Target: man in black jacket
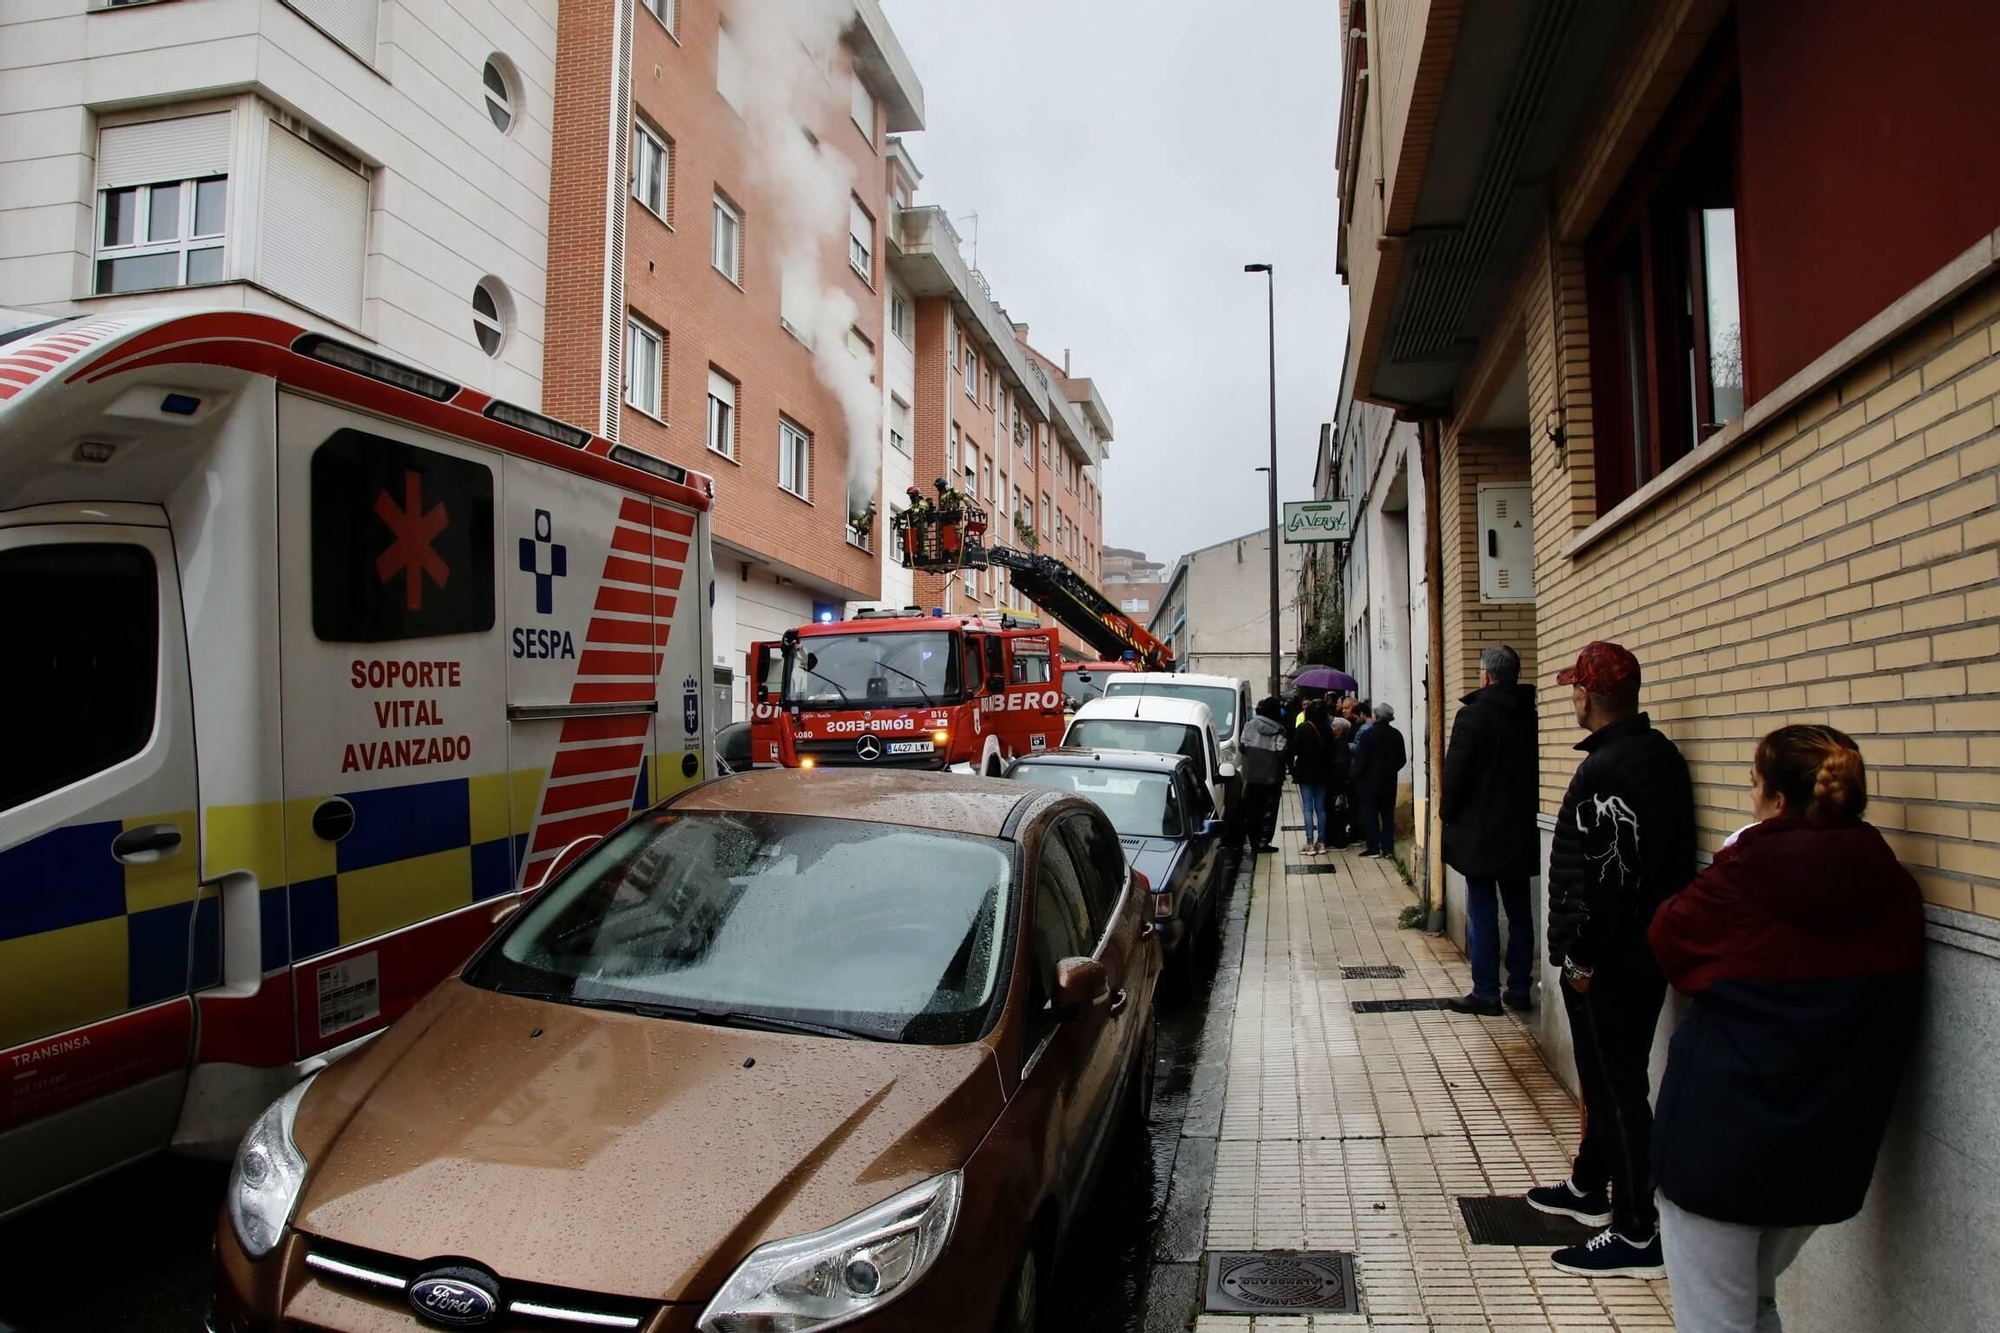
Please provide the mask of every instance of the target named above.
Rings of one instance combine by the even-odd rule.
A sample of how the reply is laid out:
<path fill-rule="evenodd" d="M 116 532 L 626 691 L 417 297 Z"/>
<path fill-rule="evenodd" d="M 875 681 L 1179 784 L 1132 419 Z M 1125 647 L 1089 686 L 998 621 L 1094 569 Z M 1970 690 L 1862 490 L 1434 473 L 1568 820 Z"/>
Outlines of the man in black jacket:
<path fill-rule="evenodd" d="M 1529 1009 L 1534 930 L 1528 897 L 1529 879 L 1539 871 L 1537 723 L 1532 689 L 1518 685 L 1520 658 L 1510 645 L 1493 645 L 1481 655 L 1481 688 L 1462 699 L 1443 764 L 1441 799 L 1444 862 L 1467 878 L 1467 948 L 1474 987 L 1469 995 L 1446 1002 L 1456 1012 L 1499 1017 L 1503 998 L 1499 973 L 1498 917 L 1504 903 L 1508 929 L 1505 1004 L 1516 1011 Z"/>
<path fill-rule="evenodd" d="M 1383 701 L 1373 706 L 1373 721 L 1359 731 L 1350 767 L 1366 846 L 1361 856 L 1390 858 L 1394 851 L 1394 820 L 1399 774 L 1409 761 L 1403 735 L 1393 727 L 1395 712 L 1391 705 Z"/>
<path fill-rule="evenodd" d="M 1557 679 L 1570 686 L 1577 721 L 1590 733 L 1576 748 L 1586 752 L 1564 798 L 1554 830 L 1548 874 L 1548 957 L 1563 967 L 1564 993 L 1583 1103 L 1584 1134 L 1568 1181 L 1529 1191 L 1531 1206 L 1610 1228 L 1588 1243 L 1567 1248 L 1552 1256 L 1558 1269 L 1587 1276 L 1664 1277 L 1651 1164 L 1650 1056 L 1666 986 L 1646 939 L 1654 909 L 1692 880 L 1694 869 L 1693 795 L 1687 767 L 1678 749 L 1638 710 L 1639 664 L 1630 652 L 1617 644 L 1593 641 Z"/>

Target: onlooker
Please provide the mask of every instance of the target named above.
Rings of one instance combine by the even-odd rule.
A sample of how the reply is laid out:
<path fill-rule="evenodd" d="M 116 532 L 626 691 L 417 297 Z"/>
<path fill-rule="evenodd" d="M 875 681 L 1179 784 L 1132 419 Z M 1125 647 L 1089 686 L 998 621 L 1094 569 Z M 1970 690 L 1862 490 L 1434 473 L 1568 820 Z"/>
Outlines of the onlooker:
<path fill-rule="evenodd" d="M 1280 719 L 1282 706 L 1275 697 L 1267 697 L 1256 705 L 1256 714 L 1245 723 L 1239 747 L 1243 770 L 1245 811 L 1244 828 L 1259 853 L 1276 852 L 1274 841 L 1284 769 L 1284 755 L 1288 742 Z"/>
<path fill-rule="evenodd" d="M 1827 726 L 1785 726 L 1765 737 L 1754 752 L 1751 790 L 1756 823 L 1739 833 L 1686 889 L 1670 898 L 1654 917 L 1648 936 L 1665 976 L 1693 1001 L 1674 1035 L 1659 1097 L 1655 1154 L 1662 1204 L 1665 1256 L 1678 1328 L 1685 1333 L 1778 1333 L 1775 1282 L 1816 1227 L 1852 1218 L 1862 1206 L 1916 1027 L 1925 944 L 1920 889 L 1876 830 L 1860 819 L 1866 803 L 1865 768 L 1853 739 Z"/>
<path fill-rule="evenodd" d="M 1337 738 L 1330 724 L 1322 700 L 1310 700 L 1292 736 L 1291 771 L 1300 793 L 1306 840 L 1302 854 L 1314 855 L 1331 850 L 1328 797 L 1336 778 L 1345 774 L 1345 747 Z M 1336 767 L 1336 753 L 1342 761 Z"/>
<path fill-rule="evenodd" d="M 1443 765 L 1440 808 L 1444 862 L 1467 880 L 1467 948 L 1472 975 L 1472 993 L 1446 1003 L 1455 1012 L 1500 1016 L 1503 998 L 1499 974 L 1498 917 L 1504 904 L 1508 931 L 1504 1004 L 1519 1011 L 1529 1009 L 1534 936 L 1528 893 L 1529 880 L 1539 869 L 1537 725 L 1532 687 L 1518 685 L 1520 658 L 1512 646 L 1494 645 L 1481 654 L 1481 688 L 1464 697 L 1454 723 Z"/>
<path fill-rule="evenodd" d="M 1360 808 L 1363 836 L 1367 845 L 1362 856 L 1391 857 L 1394 847 L 1394 816 L 1398 774 L 1408 761 L 1403 735 L 1393 727 L 1394 708 L 1385 702 L 1374 705 L 1373 721 L 1362 728 L 1357 739 L 1353 759 L 1355 792 Z"/>
<path fill-rule="evenodd" d="M 1531 1206 L 1610 1228 L 1587 1243 L 1557 1251 L 1552 1260 L 1561 1270 L 1588 1276 L 1663 1277 L 1651 1165 L 1650 1053 L 1666 988 L 1645 934 L 1658 904 L 1687 885 L 1694 867 L 1693 793 L 1681 752 L 1638 709 L 1640 666 L 1631 653 L 1615 643 L 1591 642 L 1556 680 L 1572 686 L 1574 715 L 1589 734 L 1577 747 L 1585 752 L 1558 813 L 1548 872 L 1548 957 L 1561 965 L 1584 1114 L 1584 1135 L 1567 1182 L 1529 1191 Z"/>

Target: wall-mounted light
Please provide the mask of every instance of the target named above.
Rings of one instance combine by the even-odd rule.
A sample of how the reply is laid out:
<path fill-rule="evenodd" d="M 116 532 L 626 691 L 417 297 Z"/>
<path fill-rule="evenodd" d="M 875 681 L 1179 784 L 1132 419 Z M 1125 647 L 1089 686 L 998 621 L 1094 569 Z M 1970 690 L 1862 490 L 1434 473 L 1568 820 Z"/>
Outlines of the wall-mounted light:
<path fill-rule="evenodd" d="M 1566 427 L 1561 409 L 1554 409 L 1546 414 L 1543 425 L 1545 436 L 1559 450 L 1566 445 Z"/>

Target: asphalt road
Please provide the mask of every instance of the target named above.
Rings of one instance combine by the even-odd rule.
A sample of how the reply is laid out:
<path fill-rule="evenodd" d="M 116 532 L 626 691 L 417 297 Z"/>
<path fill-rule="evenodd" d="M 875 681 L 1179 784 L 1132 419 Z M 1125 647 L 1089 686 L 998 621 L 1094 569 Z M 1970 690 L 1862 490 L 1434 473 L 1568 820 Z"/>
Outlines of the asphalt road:
<path fill-rule="evenodd" d="M 1125 1145 L 1100 1182 L 1089 1212 L 1079 1223 L 1049 1293 L 1053 1327 L 1077 1333 L 1168 1333 L 1182 1328 L 1200 1294 L 1198 1262 L 1220 1113 L 1223 1063 L 1238 974 L 1248 894 L 1247 877 L 1224 899 L 1225 918 L 1192 994 L 1165 996 L 1160 1010 L 1155 1111 L 1147 1145 Z M 199 1333 L 210 1284 L 209 1255 L 228 1166 L 161 1155 L 122 1170 L 0 1224 L 0 1333 Z"/>

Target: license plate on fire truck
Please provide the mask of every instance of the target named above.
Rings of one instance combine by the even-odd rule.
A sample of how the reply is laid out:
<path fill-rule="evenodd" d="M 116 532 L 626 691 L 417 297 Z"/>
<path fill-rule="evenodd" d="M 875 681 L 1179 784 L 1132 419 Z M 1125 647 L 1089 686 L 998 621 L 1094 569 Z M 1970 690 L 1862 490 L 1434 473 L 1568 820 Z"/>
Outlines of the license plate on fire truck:
<path fill-rule="evenodd" d="M 886 751 L 889 755 L 928 753 L 933 751 L 933 743 L 927 739 L 920 741 L 892 741 L 887 743 Z"/>

